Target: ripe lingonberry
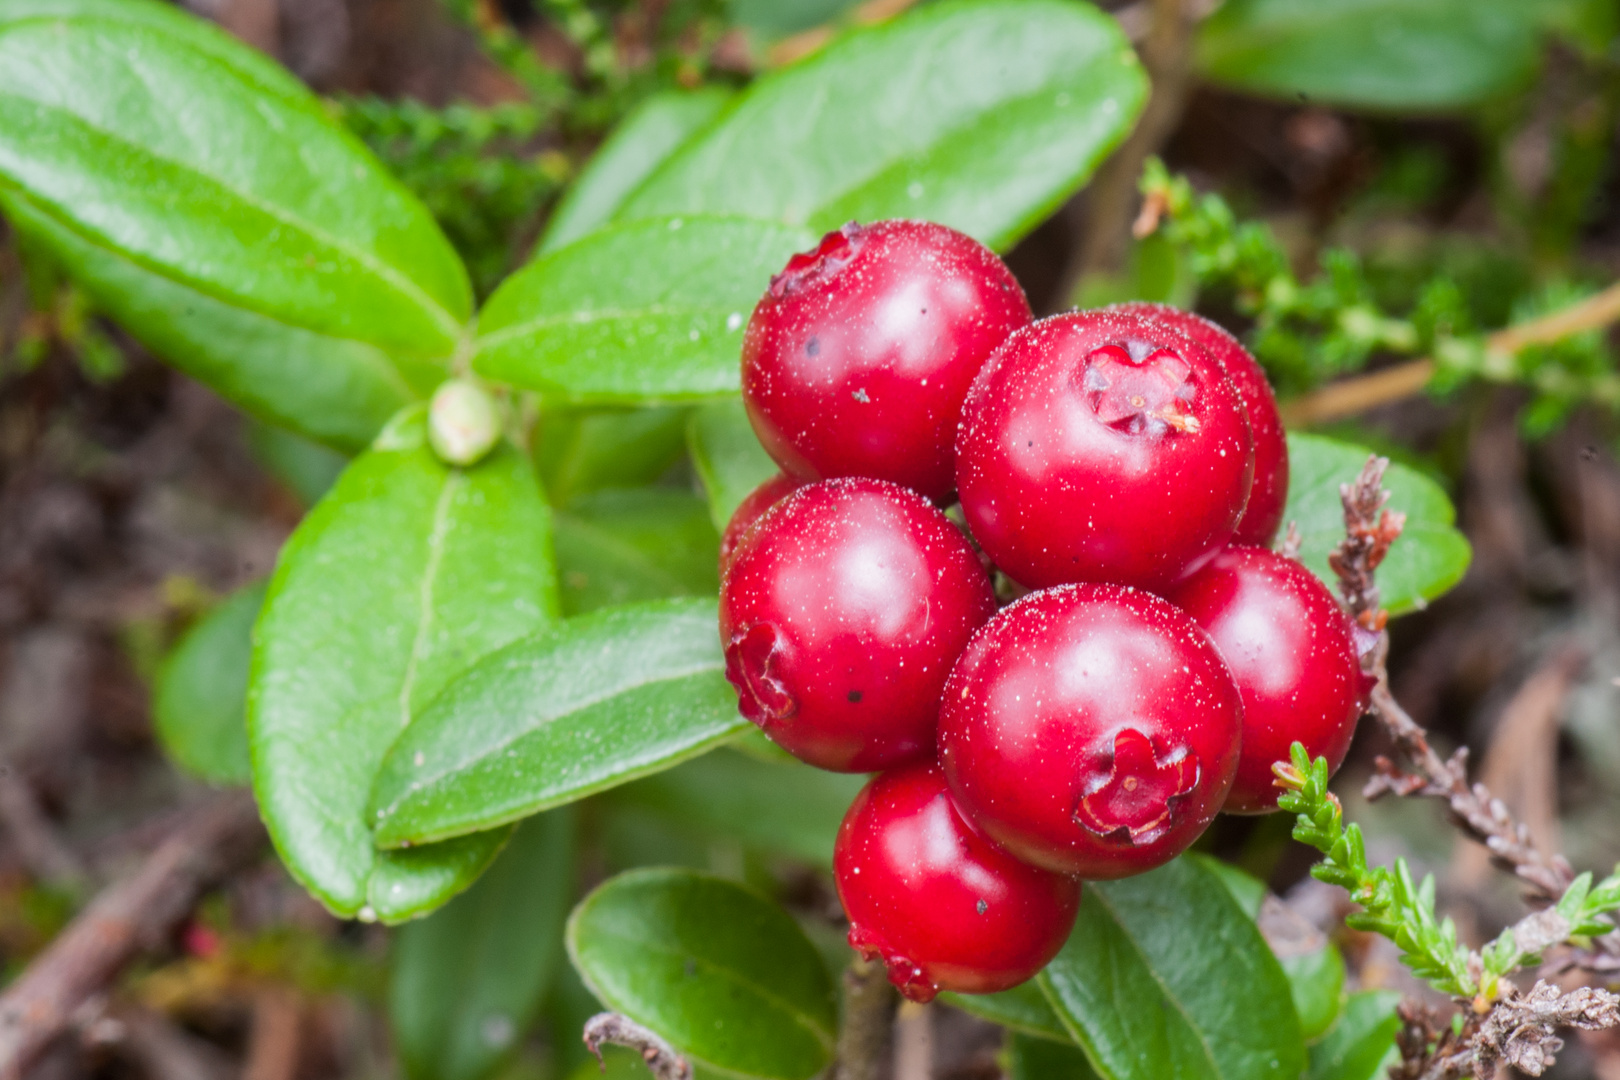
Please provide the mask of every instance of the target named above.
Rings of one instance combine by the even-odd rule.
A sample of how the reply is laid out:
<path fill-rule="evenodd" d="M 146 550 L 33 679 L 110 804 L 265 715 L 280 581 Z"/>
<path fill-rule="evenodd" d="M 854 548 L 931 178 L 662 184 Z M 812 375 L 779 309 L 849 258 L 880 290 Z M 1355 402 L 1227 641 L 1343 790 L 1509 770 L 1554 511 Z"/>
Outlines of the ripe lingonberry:
<path fill-rule="evenodd" d="M 742 354 L 742 393 L 754 428 L 766 450 L 787 473 L 807 479 L 862 475 L 890 480 L 942 501 L 955 486 L 954 443 L 963 397 L 982 363 L 1009 334 L 1032 319 L 1021 287 L 996 255 L 969 237 L 941 225 L 895 219 L 862 226 L 853 223 L 826 235 L 815 251 L 793 256 L 755 309 L 745 335 Z"/>
<path fill-rule="evenodd" d="M 1052 316 L 1015 333 L 982 368 L 966 400 L 957 445 L 958 490 L 969 527 L 993 562 L 1017 581 L 1033 589 L 1078 581 L 1108 582 L 1162 590 L 1209 558 L 1232 538 L 1252 481 L 1253 446 L 1241 398 L 1208 351 L 1163 322 L 1122 312 L 1094 311 Z"/>
<path fill-rule="evenodd" d="M 729 520 L 720 540 L 718 558 L 720 574 L 723 576 L 734 551 L 751 528 L 773 505 L 804 484 L 802 480 L 778 473 L 759 485 L 739 504 Z"/>
<path fill-rule="evenodd" d="M 850 920 L 849 943 L 867 958 L 884 960 L 890 980 L 911 1000 L 927 1002 L 941 989 L 967 993 L 988 993 L 1008 989 L 1030 978 L 1050 961 L 1067 939 L 1078 909 L 1080 885 L 1074 879 L 1023 863 L 973 832 L 953 806 L 939 764 L 927 760 L 881 774 L 862 790 L 844 818 L 833 853 L 837 890 Z"/>
<path fill-rule="evenodd" d="M 974 636 L 946 683 L 938 733 L 941 760 L 958 806 L 973 824 L 1014 855 L 1036 865 L 1093 879 L 1111 879 L 1144 872 L 1179 854 L 1202 833 L 1227 796 L 1238 761 L 1243 709 L 1239 692 L 1208 636 L 1172 604 L 1142 591 L 1111 585 L 1078 585 L 1034 592 L 1002 610 Z"/>
<path fill-rule="evenodd" d="M 1234 543 L 1258 546 L 1269 546 L 1281 523 L 1288 493 L 1288 454 L 1284 429 L 1272 389 L 1260 364 L 1239 340 L 1222 327 L 1202 316 L 1166 305 L 1132 302 L 1110 309 L 1156 319 L 1178 329 L 1209 350 L 1220 363 L 1245 404 L 1254 444 L 1254 475 L 1248 503 L 1234 535 Z"/>
<path fill-rule="evenodd" d="M 1335 771 L 1344 759 L 1362 709 L 1365 686 L 1350 623 L 1322 581 L 1296 561 L 1259 548 L 1233 547 L 1223 552 L 1171 594 L 1171 599 L 1207 631 L 1239 686 L 1244 708 L 1242 750 L 1234 785 L 1223 808 L 1226 812 L 1259 813 L 1276 809 L 1278 791 L 1273 785 L 1272 763 L 1288 760 L 1292 741 L 1302 742 L 1312 757 L 1323 756 Z"/>
<path fill-rule="evenodd" d="M 992 584 L 968 541 L 933 505 L 916 493 L 885 481 L 849 478 L 806 485 L 773 506 L 744 537 L 721 584 L 719 614 L 727 677 L 738 691 L 740 711 L 774 741 L 804 761 L 833 771 L 872 772 L 932 751 L 940 693 L 951 666 L 973 632 L 996 610 Z"/>

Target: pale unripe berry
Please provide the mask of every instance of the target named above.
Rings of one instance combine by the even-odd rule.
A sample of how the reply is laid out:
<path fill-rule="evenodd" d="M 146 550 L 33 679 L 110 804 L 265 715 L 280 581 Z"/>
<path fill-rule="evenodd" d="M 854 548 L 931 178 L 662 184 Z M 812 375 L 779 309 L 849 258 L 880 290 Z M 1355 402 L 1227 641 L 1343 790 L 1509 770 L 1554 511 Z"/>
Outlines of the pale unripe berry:
<path fill-rule="evenodd" d="M 501 434 L 501 423 L 494 401 L 486 391 L 473 382 L 463 379 L 451 379 L 440 385 L 432 397 L 429 409 L 428 439 L 436 454 L 449 465 L 468 466 L 478 463 L 493 447 Z"/>

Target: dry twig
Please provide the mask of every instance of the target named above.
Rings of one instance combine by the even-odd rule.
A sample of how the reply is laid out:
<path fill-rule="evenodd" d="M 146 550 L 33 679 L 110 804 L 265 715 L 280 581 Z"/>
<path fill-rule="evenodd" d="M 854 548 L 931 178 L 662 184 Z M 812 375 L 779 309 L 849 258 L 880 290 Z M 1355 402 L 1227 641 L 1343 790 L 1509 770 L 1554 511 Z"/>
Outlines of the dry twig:
<path fill-rule="evenodd" d="M 1382 755 L 1374 762 L 1378 771 L 1363 792 L 1371 800 L 1390 793 L 1441 798 L 1447 802 L 1453 822 L 1469 837 L 1486 846 L 1494 863 L 1524 881 L 1530 901 L 1546 905 L 1560 897 L 1576 875 L 1562 855 L 1544 855 L 1532 841 L 1528 828 L 1514 819 L 1507 807 L 1481 784 L 1467 783 L 1467 748 L 1460 748 L 1448 759 L 1442 759 L 1429 743 L 1426 733 L 1397 702 L 1388 686 L 1386 617 L 1380 605 L 1375 572 L 1404 525 L 1404 515 L 1387 509 L 1388 494 L 1381 486 L 1388 459 L 1372 456 L 1354 483 L 1341 486 L 1347 537 L 1328 559 L 1339 579 L 1341 595 L 1362 636 L 1363 667 L 1375 681 L 1369 700 L 1369 708 L 1408 763 L 1404 769 Z"/>
<path fill-rule="evenodd" d="M 605 1071 L 601 1050 L 603 1044 L 621 1045 L 636 1050 L 641 1056 L 652 1074 L 660 1080 L 692 1080 L 692 1067 L 668 1042 L 651 1030 L 618 1013 L 604 1012 L 591 1017 L 583 1027 L 583 1041 L 588 1050 L 595 1055 Z"/>
<path fill-rule="evenodd" d="M 891 1030 L 897 995 L 887 979 L 884 964 L 856 957 L 845 971 L 843 978 L 844 1006 L 842 1026 L 839 1035 L 836 1064 L 830 1075 L 837 1080 L 877 1080 L 882 1073 L 884 1056 Z"/>
<path fill-rule="evenodd" d="M 161 845 L 134 876 L 108 887 L 98 895 L 0 997 L 0 1080 L 18 1080 L 38 1054 L 73 1024 L 75 1016 L 138 952 L 158 946 L 207 891 L 259 854 L 265 834 L 251 795 L 234 791 L 198 808 L 180 830 Z"/>

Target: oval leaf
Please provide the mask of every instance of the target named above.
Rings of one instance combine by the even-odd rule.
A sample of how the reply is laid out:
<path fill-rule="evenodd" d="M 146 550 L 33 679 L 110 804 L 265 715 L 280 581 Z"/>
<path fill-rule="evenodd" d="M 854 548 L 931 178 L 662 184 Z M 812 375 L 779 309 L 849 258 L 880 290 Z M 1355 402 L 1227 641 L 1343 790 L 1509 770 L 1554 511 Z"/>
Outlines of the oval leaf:
<path fill-rule="evenodd" d="M 388 427 L 374 448 L 355 460 L 284 547 L 257 629 L 248 712 L 255 790 L 277 848 L 295 876 L 336 913 L 396 919 L 417 913 L 469 882 L 500 844 L 498 836 L 392 855 L 377 855 L 364 812 L 373 777 L 391 741 L 450 679 L 482 656 L 552 621 L 557 605 L 550 555 L 548 511 L 524 455 L 504 447 L 471 471 L 446 468 L 426 445 L 422 409 L 414 409 Z"/>
<path fill-rule="evenodd" d="M 389 1013 L 399 1054 L 411 1080 L 477 1080 L 490 1074 L 509 1054 L 535 1018 L 560 954 L 561 932 L 573 898 L 575 821 L 571 810 L 561 809 L 523 823 L 488 872 L 467 891 L 427 918 L 402 927 L 394 943 L 389 988 Z"/>
<path fill-rule="evenodd" d="M 538 250 L 542 254 L 560 248 L 599 228 L 610 219 L 627 195 L 696 131 L 713 118 L 733 95 L 722 87 L 707 87 L 693 91 L 668 91 L 654 94 L 626 116 L 592 157 L 551 216 Z"/>
<path fill-rule="evenodd" d="M 185 635 L 165 661 L 157 677 L 153 702 L 154 726 L 166 752 L 177 764 L 205 780 L 222 784 L 246 784 L 251 774 L 245 719 L 245 703 L 252 649 L 251 631 L 262 605 L 267 583 L 260 581 L 239 590 L 219 605 Z"/>
<path fill-rule="evenodd" d="M 667 597 L 713 595 L 718 588 L 718 538 L 703 501 L 685 491 L 643 488 L 601 491 L 576 501 L 566 512 L 557 513 L 555 544 L 564 614 L 574 615 L 604 607 Z"/>
<path fill-rule="evenodd" d="M 747 317 L 771 280 L 793 252 L 811 246 L 814 236 L 798 228 L 744 218 L 672 217 L 603 230 L 536 260 L 497 289 L 480 317 L 475 369 L 489 377 L 582 403 L 615 404 L 694 399 L 737 392 L 740 379 L 738 356 Z"/>
<path fill-rule="evenodd" d="M 1510 88 L 1531 73 L 1539 57 L 1538 5 L 1517 0 L 1229 0 L 1199 29 L 1195 60 L 1207 78 L 1227 86 L 1293 101 L 1303 98 L 1344 105 L 1427 110 L 1471 105 Z"/>
<path fill-rule="evenodd" d="M 754 1077 L 800 1080 L 815 1075 L 830 1059 L 837 1023 L 832 981 L 812 943 L 780 907 L 743 886 L 686 870 L 655 869 L 625 873 L 600 886 L 577 907 L 569 920 L 566 940 L 570 957 L 588 986 L 605 1004 L 658 1032 L 685 1054 L 717 1068 Z"/>
<path fill-rule="evenodd" d="M 1082 1051 L 1071 1043 L 1063 1045 L 1047 1039 L 1031 1037 L 1016 1033 L 1007 1041 L 1008 1074 L 1010 1080 L 1097 1080 L 1097 1075 Z"/>
<path fill-rule="evenodd" d="M 112 16 L 99 4 L 75 4 L 62 14 L 0 20 L 0 191 L 20 226 L 48 245 L 104 307 L 155 350 L 251 410 L 329 441 L 353 445 L 378 428 L 384 411 L 433 384 L 471 309 L 470 291 L 461 264 L 425 209 L 329 117 L 319 100 L 288 79 L 274 77 L 246 47 L 206 31 L 173 33 L 173 18 Z"/>
<path fill-rule="evenodd" d="M 1086 883 L 1076 927 L 1062 951 L 1038 978 L 1049 1000 L 1099 1072 L 1111 1080 L 1266 1080 L 1294 1080 L 1306 1064 L 1304 1046 L 1288 982 L 1257 928 L 1217 877 L 1196 862 L 1183 857 L 1152 872 L 1120 881 Z"/>
<path fill-rule="evenodd" d="M 1394 1041 L 1402 1023 L 1395 1010 L 1401 998 L 1396 991 L 1376 990 L 1351 994 L 1338 1021 L 1325 1037 L 1311 1048 L 1307 1080 L 1373 1080 L 1386 1075 L 1388 1066 L 1400 1058 Z"/>
<path fill-rule="evenodd" d="M 542 412 L 536 458 L 546 491 L 554 506 L 565 507 L 578 496 L 606 488 L 640 487 L 655 482 L 675 465 L 683 456 L 687 409 L 678 407 L 653 407 L 625 410 L 616 409 L 588 410 L 546 409 Z"/>
<path fill-rule="evenodd" d="M 738 506 L 754 489 L 777 472 L 778 467 L 765 451 L 753 431 L 740 397 L 733 397 L 694 409 L 688 428 L 687 438 L 690 455 L 708 496 L 711 518 L 717 529 L 723 530 Z"/>
<path fill-rule="evenodd" d="M 1045 0 L 958 0 L 934 4 L 876 27 L 853 32 L 804 61 L 759 80 L 716 121 L 651 176 L 616 215 L 623 220 L 696 212 L 737 213 L 828 230 L 851 219 L 922 218 L 948 224 L 1000 249 L 1008 247 L 1063 201 L 1129 131 L 1146 95 L 1147 83 L 1134 53 L 1112 18 L 1089 5 Z"/>
<path fill-rule="evenodd" d="M 728 748 L 710 753 L 669 770 L 614 790 L 608 797 L 612 805 L 640 810 L 709 838 L 725 838 L 757 851 L 791 856 L 830 868 L 834 841 L 846 811 L 866 781 L 864 776 L 829 773 L 795 761 L 767 762 Z"/>
<path fill-rule="evenodd" d="M 724 677 L 714 599 L 662 601 L 599 611 L 529 637 L 483 660 L 455 682 L 397 739 L 378 772 L 372 803 L 376 842 L 386 847 L 423 843 L 486 829 L 671 766 L 713 747 L 748 726 Z"/>
<path fill-rule="evenodd" d="M 1025 1035 L 1072 1045 L 1073 1039 L 1036 981 L 1032 980 L 1010 990 L 991 994 L 975 995 L 948 993 L 942 994 L 940 999 L 955 1007 Z"/>
<path fill-rule="evenodd" d="M 1400 463 L 1391 463 L 1383 481 L 1391 496 L 1387 508 L 1406 513 L 1406 525 L 1376 573 L 1383 606 L 1393 615 L 1406 613 L 1445 593 L 1464 576 L 1472 554 L 1468 540 L 1454 527 L 1455 511 L 1442 489 L 1433 480 Z M 1328 555 L 1345 536 L 1339 486 L 1354 480 L 1373 451 L 1323 436 L 1289 433 L 1290 490 L 1283 521 L 1296 523 L 1302 538 L 1300 560 L 1334 589 L 1338 583 L 1327 563 Z"/>

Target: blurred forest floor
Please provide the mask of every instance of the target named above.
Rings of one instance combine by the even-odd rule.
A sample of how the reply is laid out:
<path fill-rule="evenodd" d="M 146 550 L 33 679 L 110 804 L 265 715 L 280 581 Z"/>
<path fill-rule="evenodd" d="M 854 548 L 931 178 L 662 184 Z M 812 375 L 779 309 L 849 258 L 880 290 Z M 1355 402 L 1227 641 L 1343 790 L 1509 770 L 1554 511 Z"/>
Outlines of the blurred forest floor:
<path fill-rule="evenodd" d="M 71 289 L 25 280 L 11 237 L 0 248 L 0 970 L 8 979 L 48 942 L 92 889 L 132 868 L 211 794 L 168 764 L 153 740 L 148 685 L 164 649 L 215 599 L 267 573 L 327 463 L 278 455 L 276 440 L 198 384 L 158 364 L 111 325 L 85 316 Z M 1620 857 L 1620 469 L 1601 417 L 1577 412 L 1560 431 L 1532 443 L 1520 435 L 1517 390 L 1478 387 L 1444 402 L 1418 396 L 1383 406 L 1334 429 L 1399 453 L 1444 479 L 1475 552 L 1465 583 L 1428 609 L 1396 623 L 1391 665 L 1396 695 L 1443 746 L 1471 745 L 1475 771 L 1544 842 L 1601 871 Z M 265 853 L 153 960 L 126 974 L 112 998 L 33 1076 L 280 1080 L 393 1075 L 381 1009 L 386 931 L 331 919 Z M 1197 90 L 1163 150 L 1168 165 L 1269 220 L 1305 263 L 1325 241 L 1396 248 L 1442 231 L 1492 242 L 1488 148 L 1465 121 L 1367 120 L 1302 103 L 1288 106 Z M 490 105 L 522 97 L 518 86 L 434 0 L 192 0 L 190 7 L 281 59 L 320 91 Z M 1365 724 L 1337 788 L 1374 841 L 1376 862 L 1402 854 L 1440 877 L 1441 905 L 1474 944 L 1517 915 L 1513 885 L 1458 839 L 1432 801 L 1361 803 L 1353 796 L 1383 746 Z M 1304 877 L 1312 853 L 1288 841 L 1289 821 L 1223 818 L 1207 841 L 1326 926 L 1344 896 Z M 1089 227 L 1084 195 L 1025 240 L 1009 258 L 1039 311 L 1056 311 Z M 936 1077 L 996 1076 L 985 1026 L 939 1007 L 927 1016 Z M 1620 274 L 1620 178 L 1610 175 L 1578 241 L 1583 262 Z M 1435 161 L 1443 176 L 1421 208 L 1368 213 L 1369 193 L 1388 180 L 1392 162 Z M 1360 984 L 1416 991 L 1386 941 L 1353 940 L 1351 971 Z M 1554 1075 L 1620 1080 L 1620 1035 L 1572 1044 Z M 542 21 L 528 27 L 538 54 L 568 69 L 586 61 Z M 1539 154 L 1533 124 L 1518 136 L 1516 166 L 1534 179 Z M 733 70 L 747 69 L 747 52 L 725 37 L 708 46 Z M 531 155 L 557 149 L 543 131 L 524 148 Z M 561 146 L 576 164 L 590 136 Z M 1556 103 L 1556 76 L 1535 90 Z M 558 1025 L 556 1045 L 578 1042 Z"/>

